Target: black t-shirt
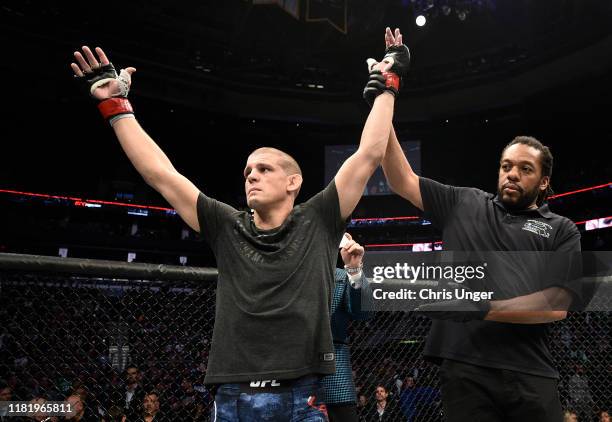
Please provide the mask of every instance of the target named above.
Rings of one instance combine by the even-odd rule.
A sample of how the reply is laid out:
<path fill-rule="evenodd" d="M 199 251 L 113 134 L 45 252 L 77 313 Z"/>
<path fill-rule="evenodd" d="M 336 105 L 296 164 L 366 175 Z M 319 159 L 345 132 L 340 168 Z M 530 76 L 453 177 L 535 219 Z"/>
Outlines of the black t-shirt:
<path fill-rule="evenodd" d="M 309 374 L 330 374 L 335 372 L 335 360 L 330 325 L 330 310 L 334 281 L 334 270 L 338 252 L 338 245 L 346 226 L 341 216 L 336 186 L 333 180 L 325 189 L 306 202 L 295 207 L 282 225 L 274 230 L 258 230 L 248 213 L 240 211 L 200 193 L 197 205 L 201 234 L 210 245 L 216 257 L 219 275 L 217 284 L 215 324 L 205 384 L 230 383 L 270 379 L 293 379 Z"/>
<path fill-rule="evenodd" d="M 420 189 L 426 218 L 443 231 L 444 250 L 453 251 L 534 251 L 534 254 L 521 254 L 522 265 L 508 265 L 498 283 L 507 298 L 531 293 L 536 290 L 529 280 L 535 273 L 539 274 L 543 272 L 537 257 L 546 251 L 569 252 L 580 251 L 580 234 L 573 222 L 566 218 L 553 213 L 544 205 L 535 210 L 529 210 L 511 214 L 495 196 L 477 189 L 448 186 L 426 178 L 420 178 Z M 425 356 L 436 359 L 446 358 L 488 367 L 512 370 L 535 375 L 558 378 L 548 346 L 548 324 L 516 324 L 487 321 L 474 321 L 463 323 L 448 321 L 433 321 L 424 352 Z M 539 289 L 554 285 L 560 285 L 572 292 L 575 299 L 580 299 L 580 286 L 573 284 L 576 280 L 553 280 Z"/>

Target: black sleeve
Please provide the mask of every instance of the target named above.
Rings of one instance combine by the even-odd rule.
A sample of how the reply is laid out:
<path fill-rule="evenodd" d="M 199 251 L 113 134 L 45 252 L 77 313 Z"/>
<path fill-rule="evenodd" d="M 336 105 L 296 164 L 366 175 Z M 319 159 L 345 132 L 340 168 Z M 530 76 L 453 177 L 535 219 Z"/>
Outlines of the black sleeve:
<path fill-rule="evenodd" d="M 327 187 L 307 201 L 304 205 L 307 206 L 312 207 L 324 222 L 325 226 L 329 232 L 333 234 L 333 238 L 338 240 L 338 245 L 346 229 L 347 223 L 350 218 L 346 220 L 343 220 L 341 214 L 338 194 L 334 180 L 332 180 Z"/>
<path fill-rule="evenodd" d="M 555 243 L 555 251 L 562 252 L 581 252 L 581 236 L 579 231 L 575 224 L 571 221 L 564 218 L 564 222 L 562 232 L 558 239 Z"/>
<path fill-rule="evenodd" d="M 585 301 L 588 295 L 585 291 L 586 286 L 583 285 L 582 270 L 581 244 L 580 243 L 581 235 L 574 223 L 569 220 L 565 219 L 561 232 L 555 245 L 552 260 L 548 266 L 551 276 L 549 285 L 554 286 L 563 287 L 571 293 L 573 298 L 572 304 L 570 309 L 576 310 L 586 305 Z"/>
<path fill-rule="evenodd" d="M 232 207 L 224 203 L 209 197 L 200 192 L 197 202 L 197 214 L 200 227 L 200 236 L 207 241 L 213 251 L 216 251 L 217 236 L 220 232 L 223 224 L 231 220 L 231 216 L 239 212 Z"/>
<path fill-rule="evenodd" d="M 446 224 L 453 212 L 456 206 L 460 201 L 465 193 L 471 188 L 457 187 L 443 184 L 427 178 L 419 177 L 419 183 L 425 218 L 429 220 L 440 229 L 444 229 Z"/>

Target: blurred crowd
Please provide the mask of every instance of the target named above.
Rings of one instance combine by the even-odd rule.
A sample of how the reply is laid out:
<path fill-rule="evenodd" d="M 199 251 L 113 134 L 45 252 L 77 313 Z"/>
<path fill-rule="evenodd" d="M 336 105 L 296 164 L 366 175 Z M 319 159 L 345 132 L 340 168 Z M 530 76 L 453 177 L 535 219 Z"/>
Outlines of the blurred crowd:
<path fill-rule="evenodd" d="M 42 403 L 46 401 L 63 401 L 71 403 L 75 414 L 61 416 L 49 420 L 100 421 L 209 421 L 214 394 L 204 383 L 210 338 L 214 321 L 214 283 L 132 281 L 14 273 L 0 275 L 0 382 L 0 401 L 15 400 Z M 351 328 L 351 348 L 359 414 L 362 421 L 432 421 L 444 421 L 436 366 L 422 359 L 422 344 L 429 327 L 429 320 L 406 313 L 382 312 L 369 321 L 353 322 Z M 575 314 L 565 321 L 554 325 L 551 331 L 552 350 L 560 370 L 560 395 L 567 412 L 566 421 L 606 422 L 612 394 L 612 366 L 609 333 L 612 321 L 608 312 Z M 0 414 L 0 420 L 19 421 Z M 43 415 L 33 415 L 34 420 L 45 420 Z"/>

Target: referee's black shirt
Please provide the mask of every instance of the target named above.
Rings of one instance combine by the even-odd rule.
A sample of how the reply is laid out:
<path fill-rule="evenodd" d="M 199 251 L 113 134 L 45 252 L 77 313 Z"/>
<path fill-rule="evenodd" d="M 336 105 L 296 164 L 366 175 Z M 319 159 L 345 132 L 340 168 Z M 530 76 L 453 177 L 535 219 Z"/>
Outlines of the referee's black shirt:
<path fill-rule="evenodd" d="M 449 186 L 420 177 L 420 189 L 426 218 L 443 231 L 444 249 L 454 251 L 550 251 L 567 252 L 580 251 L 580 234 L 573 222 L 550 211 L 547 205 L 517 213 L 510 213 L 496 197 L 479 189 Z M 434 320 L 425 347 L 424 355 L 435 360 L 446 358 L 481 366 L 512 370 L 540 376 L 558 378 L 548 346 L 548 324 L 515 324 L 486 321 L 473 321 L 465 323 Z M 509 284 L 521 284 L 521 271 L 513 271 L 503 282 Z M 563 286 L 579 297 L 579 288 L 571 285 Z"/>

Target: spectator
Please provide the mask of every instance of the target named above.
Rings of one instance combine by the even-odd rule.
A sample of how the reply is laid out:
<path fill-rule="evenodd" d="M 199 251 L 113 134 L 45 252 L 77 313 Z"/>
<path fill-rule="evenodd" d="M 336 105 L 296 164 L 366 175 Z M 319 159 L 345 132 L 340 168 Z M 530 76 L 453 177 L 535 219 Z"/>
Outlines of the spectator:
<path fill-rule="evenodd" d="M 10 386 L 5 382 L 1 380 L 0 381 L 0 401 L 8 401 L 12 400 L 12 390 Z M 8 414 L 8 409 L 0 409 L 0 421 L 4 422 L 5 420 L 9 421 L 8 420 L 7 412 Z"/>
<path fill-rule="evenodd" d="M 160 396 L 158 392 L 154 390 L 152 390 L 145 394 L 143 402 L 143 411 L 141 416 L 138 420 L 138 422 L 165 422 L 170 420 L 160 409 L 160 402 L 159 398 Z M 186 419 L 181 418 L 181 420 L 194 420 L 188 418 Z"/>
<path fill-rule="evenodd" d="M 351 364 L 348 331 L 350 320 L 365 320 L 370 318 L 370 314 L 363 311 L 361 290 L 370 290 L 368 282 L 362 272 L 364 250 L 363 246 L 353 240 L 349 233 L 345 233 L 343 239 L 340 243 L 340 252 L 344 265 L 344 269 L 337 268 L 335 272 L 335 284 L 331 310 L 331 324 L 336 360 L 336 372 L 323 378 L 324 392 L 323 400 L 327 407 L 329 422 L 357 422 L 358 416 L 356 405 L 356 392 Z"/>
<path fill-rule="evenodd" d="M 29 419 L 40 422 L 44 421 L 47 422 L 56 422 L 58 418 L 54 417 L 49 418 L 47 415 L 47 412 L 38 411 L 28 416 Z M 36 396 L 29 401 L 34 406 L 38 405 L 40 406 L 44 405 L 47 401 L 45 397 Z"/>
<path fill-rule="evenodd" d="M 124 404 L 125 414 L 128 421 L 136 419 L 141 412 L 141 408 L 144 398 L 144 391 L 141 384 L 142 379 L 142 375 L 138 367 L 134 365 L 129 365 L 125 371 L 125 379 L 126 383 L 125 388 L 125 400 Z"/>
<path fill-rule="evenodd" d="M 564 417 L 563 422 L 578 422 L 578 420 L 577 413 L 571 410 L 566 410 L 564 413 Z"/>
<path fill-rule="evenodd" d="M 610 422 L 610 416 L 609 412 L 604 410 L 600 410 L 597 415 L 598 416 L 597 421 L 598 422 Z"/>
<path fill-rule="evenodd" d="M 376 402 L 369 406 L 365 413 L 365 418 L 363 419 L 367 422 L 391 422 L 396 421 L 400 414 L 397 410 L 397 406 L 393 401 L 388 399 L 389 395 L 388 389 L 382 385 L 377 385 L 375 392 L 375 398 Z"/>
<path fill-rule="evenodd" d="M 402 390 L 399 396 L 399 402 L 400 408 L 407 422 L 414 422 L 418 420 L 419 415 L 430 415 L 435 413 L 433 409 L 440 400 L 440 395 L 438 390 L 432 387 L 424 386 L 417 386 L 414 377 L 408 375 L 403 383 Z"/>
<path fill-rule="evenodd" d="M 592 415 L 593 403 L 594 403 L 590 391 L 588 378 L 584 373 L 584 367 L 580 364 L 576 364 L 574 368 L 574 373 L 570 378 L 568 384 L 568 392 L 570 399 L 570 404 L 577 414 L 584 416 L 587 415 Z"/>
<path fill-rule="evenodd" d="M 99 421 L 99 418 L 95 416 L 91 410 L 85 406 L 85 404 L 80 396 L 76 394 L 72 394 L 66 398 L 66 402 L 70 405 L 71 409 L 70 414 L 66 415 L 65 420 L 68 420 L 76 422 L 95 422 Z"/>
<path fill-rule="evenodd" d="M 80 397 L 83 404 L 85 408 L 85 413 L 95 415 L 98 411 L 98 406 L 93 406 L 92 403 L 95 399 L 90 393 L 87 387 L 81 381 L 77 381 L 73 383 L 72 388 L 70 395 L 76 395 Z"/>
<path fill-rule="evenodd" d="M 360 421 L 364 419 L 366 413 L 368 401 L 366 395 L 362 393 L 361 392 L 358 396 L 357 403 L 357 409 L 358 417 Z"/>

